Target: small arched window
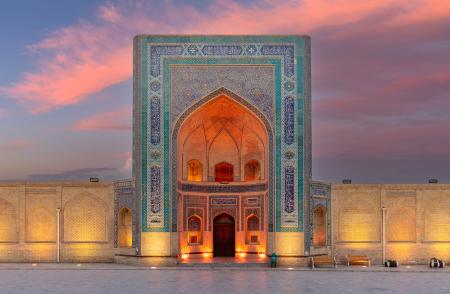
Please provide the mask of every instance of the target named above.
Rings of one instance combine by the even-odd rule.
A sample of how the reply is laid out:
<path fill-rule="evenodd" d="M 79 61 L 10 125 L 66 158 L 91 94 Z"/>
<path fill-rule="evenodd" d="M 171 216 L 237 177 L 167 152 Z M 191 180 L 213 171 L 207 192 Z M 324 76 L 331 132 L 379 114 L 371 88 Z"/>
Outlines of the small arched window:
<path fill-rule="evenodd" d="M 251 181 L 260 180 L 261 178 L 261 172 L 260 163 L 256 160 L 251 160 L 245 164 L 244 173 L 244 180 L 247 181 Z"/>
<path fill-rule="evenodd" d="M 233 165 L 227 162 L 222 162 L 215 165 L 215 181 L 218 182 L 232 182 L 233 180 Z"/>
<path fill-rule="evenodd" d="M 202 181 L 202 166 L 199 160 L 193 159 L 194 160 L 189 160 L 187 164 L 187 180 L 190 181 L 195 181 L 197 182 Z"/>
<path fill-rule="evenodd" d="M 194 245 L 199 244 L 202 242 L 202 223 L 201 218 L 195 215 L 194 215 L 188 218 L 188 242 L 190 245 Z"/>
<path fill-rule="evenodd" d="M 319 247 L 326 246 L 327 233 L 326 208 L 322 206 L 319 206 L 314 209 L 313 214 L 313 245 Z"/>

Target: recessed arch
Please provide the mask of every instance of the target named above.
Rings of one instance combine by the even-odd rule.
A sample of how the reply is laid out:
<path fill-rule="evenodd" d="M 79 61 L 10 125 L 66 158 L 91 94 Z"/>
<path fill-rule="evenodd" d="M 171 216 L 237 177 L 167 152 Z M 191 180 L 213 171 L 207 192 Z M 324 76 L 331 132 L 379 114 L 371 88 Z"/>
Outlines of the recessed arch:
<path fill-rule="evenodd" d="M 216 216 L 213 221 L 213 248 L 214 256 L 235 256 L 235 220 L 230 214 L 223 212 Z"/>
<path fill-rule="evenodd" d="M 234 167 L 231 163 L 224 161 L 218 163 L 214 165 L 215 174 L 214 174 L 216 183 L 217 182 L 232 182 L 234 177 Z"/>
<path fill-rule="evenodd" d="M 202 181 L 203 177 L 202 173 L 202 165 L 200 161 L 196 159 L 192 159 L 187 162 L 187 180 L 189 181 L 193 181 L 197 182 Z"/>
<path fill-rule="evenodd" d="M 130 208 L 126 207 L 125 207 L 120 210 L 119 215 L 119 247 L 127 248 L 132 247 L 132 212 Z"/>
<path fill-rule="evenodd" d="M 259 161 L 254 159 L 251 160 L 245 163 L 244 172 L 244 181 L 253 181 L 260 180 L 261 178 L 261 165 Z"/>
<path fill-rule="evenodd" d="M 313 246 L 317 247 L 321 247 L 326 246 L 327 240 L 327 213 L 326 208 L 322 205 L 318 205 L 320 206 L 315 207 L 313 211 Z"/>
<path fill-rule="evenodd" d="M 202 242 L 202 224 L 203 222 L 201 217 L 195 214 L 191 215 L 188 219 L 188 241 L 189 245 L 194 245 L 201 244 Z"/>
<path fill-rule="evenodd" d="M 180 134 L 185 123 L 190 120 L 197 111 L 207 105 L 221 99 L 225 99 L 235 106 L 246 112 L 253 121 L 258 123 L 261 132 L 265 138 L 264 149 L 265 150 L 263 159 L 266 163 L 262 165 L 261 171 L 264 175 L 265 179 L 273 179 L 275 171 L 273 152 L 268 151 L 275 148 L 273 131 L 271 123 L 259 109 L 245 99 L 225 88 L 221 88 L 200 99 L 184 111 L 175 121 L 175 123 L 171 129 L 171 175 L 172 187 L 170 194 L 173 209 L 172 212 L 172 231 L 177 231 L 178 223 L 178 200 L 177 187 L 182 179 L 182 175 L 180 167 L 180 160 L 179 145 L 183 144 L 178 141 L 183 138 Z M 203 128 L 206 134 L 209 130 L 215 136 L 224 126 L 229 128 L 227 130 L 240 145 L 243 138 L 235 136 L 238 134 L 238 122 L 229 120 L 226 124 L 222 121 L 218 121 L 214 123 L 196 120 L 192 126 L 197 129 Z M 204 170 L 203 175 L 209 175 L 203 180 L 214 181 L 214 166 L 210 166 L 207 158 L 207 163 L 203 167 Z M 267 182 L 269 204 L 274 201 L 274 185 L 273 181 L 269 180 Z M 244 180 L 244 160 L 236 167 L 239 182 Z M 269 222 L 268 227 L 269 232 L 273 230 L 272 218 L 273 214 L 273 206 L 271 203 L 268 207 Z M 256 136 L 259 142 L 264 139 Z"/>
<path fill-rule="evenodd" d="M 259 244 L 260 235 L 260 220 L 258 216 L 254 214 L 250 214 L 246 219 L 245 229 L 246 233 L 246 243 L 249 244 Z"/>
<path fill-rule="evenodd" d="M 103 201 L 91 193 L 85 193 L 78 196 L 75 196 L 65 203 L 63 210 L 63 237 L 65 242 L 107 242 L 107 232 L 106 207 Z"/>

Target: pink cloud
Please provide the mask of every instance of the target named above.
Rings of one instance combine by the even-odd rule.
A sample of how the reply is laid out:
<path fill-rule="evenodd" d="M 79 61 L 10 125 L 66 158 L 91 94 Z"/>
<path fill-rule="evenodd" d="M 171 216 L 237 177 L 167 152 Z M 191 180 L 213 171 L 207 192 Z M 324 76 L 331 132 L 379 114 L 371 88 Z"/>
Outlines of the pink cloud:
<path fill-rule="evenodd" d="M 100 6 L 98 10 L 100 18 L 107 22 L 116 23 L 120 21 L 122 17 L 118 9 L 118 8 L 113 5 L 102 5 L 104 6 Z"/>
<path fill-rule="evenodd" d="M 0 108 L 0 118 L 4 117 L 4 115 L 5 117 L 7 113 L 6 109 Z"/>
<path fill-rule="evenodd" d="M 71 128 L 71 129 L 79 131 L 123 131 L 123 130 L 127 131 L 131 130 L 131 107 L 125 107 L 114 111 L 101 113 L 100 113 L 90 117 L 84 118 L 76 122 Z"/>
<path fill-rule="evenodd" d="M 158 1 L 149 1 L 127 2 L 115 5 L 110 2 L 98 8 L 97 18 L 91 21 L 81 21 L 73 25 L 57 30 L 41 41 L 28 47 L 37 58 L 37 68 L 24 73 L 22 79 L 11 85 L 0 89 L 0 91 L 14 98 L 34 113 L 46 112 L 55 108 L 79 103 L 91 95 L 113 85 L 130 79 L 132 74 L 132 36 L 141 33 L 190 33 L 213 34 L 260 34 L 311 33 L 319 29 L 346 25 L 361 21 L 377 13 L 391 10 L 400 11 L 389 19 L 389 25 L 409 25 L 412 21 L 417 22 L 441 19 L 450 15 L 450 9 L 438 9 L 439 1 L 433 0 L 430 8 L 427 1 L 402 2 L 391 0 L 379 0 L 357 1 L 347 0 L 325 1 L 310 0 L 272 1 L 261 1 L 251 5 L 240 4 L 235 1 L 216 0 L 203 11 L 191 6 L 175 4 L 169 1 L 165 2 L 163 8 Z"/>

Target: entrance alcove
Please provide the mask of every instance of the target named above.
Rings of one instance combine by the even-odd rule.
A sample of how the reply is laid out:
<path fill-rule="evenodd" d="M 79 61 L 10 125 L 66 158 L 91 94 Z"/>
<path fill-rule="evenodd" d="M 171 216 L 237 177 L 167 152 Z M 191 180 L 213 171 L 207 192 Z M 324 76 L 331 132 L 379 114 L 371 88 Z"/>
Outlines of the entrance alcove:
<path fill-rule="evenodd" d="M 173 139 L 176 155 L 175 168 L 171 169 L 176 172 L 177 202 L 179 242 L 180 253 L 212 253 L 218 256 L 234 256 L 235 248 L 239 252 L 264 252 L 267 247 L 267 222 L 268 218 L 264 217 L 268 208 L 269 173 L 269 149 L 272 143 L 270 127 L 265 117 L 242 98 L 218 91 L 216 96 L 209 95 L 201 101 L 187 110 L 174 128 Z M 251 208 L 258 212 L 258 217 L 250 220 L 250 224 L 262 222 L 257 231 L 251 225 L 251 233 L 247 227 L 247 219 L 243 216 L 245 210 Z M 212 216 L 222 213 L 228 214 L 228 226 Z M 192 227 L 193 219 L 198 222 L 200 229 L 195 231 Z M 191 218 L 193 210 L 200 221 Z M 222 240 L 225 235 L 226 241 Z"/>
<path fill-rule="evenodd" d="M 233 257 L 235 254 L 235 221 L 233 217 L 226 213 L 222 213 L 214 218 L 214 229 L 213 236 L 214 252 L 214 256 L 221 257 Z"/>

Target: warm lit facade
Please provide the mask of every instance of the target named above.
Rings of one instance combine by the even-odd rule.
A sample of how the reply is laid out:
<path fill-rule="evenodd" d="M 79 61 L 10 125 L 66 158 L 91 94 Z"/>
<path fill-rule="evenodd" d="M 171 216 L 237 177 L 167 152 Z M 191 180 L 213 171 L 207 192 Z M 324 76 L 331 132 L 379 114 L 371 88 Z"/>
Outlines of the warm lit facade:
<path fill-rule="evenodd" d="M 333 184 L 311 181 L 311 147 L 310 38 L 301 36 L 136 36 L 134 45 L 133 179 L 97 183 L 75 182 L 21 183 L 0 183 L 0 262 L 112 262 L 175 265 L 179 259 L 237 256 L 249 261 L 275 253 L 285 265 L 307 265 L 309 256 L 331 254 L 342 263 L 347 255 L 368 255 L 374 263 L 381 263 L 383 259 L 395 259 L 403 263 L 423 263 L 433 256 L 450 261 L 450 185 L 446 184 Z"/>
<path fill-rule="evenodd" d="M 304 230 L 305 206 L 304 195 L 308 195 L 311 173 L 310 124 L 310 42 L 307 36 L 137 36 L 134 45 L 134 175 L 137 199 L 137 237 L 135 241 L 139 256 L 176 256 L 180 254 L 210 254 L 216 256 L 233 256 L 237 253 L 254 254 L 275 253 L 288 256 L 301 256 L 305 254 L 305 237 Z"/>

